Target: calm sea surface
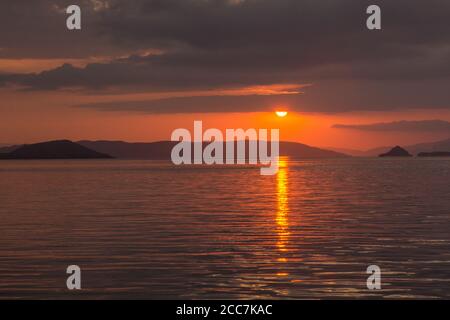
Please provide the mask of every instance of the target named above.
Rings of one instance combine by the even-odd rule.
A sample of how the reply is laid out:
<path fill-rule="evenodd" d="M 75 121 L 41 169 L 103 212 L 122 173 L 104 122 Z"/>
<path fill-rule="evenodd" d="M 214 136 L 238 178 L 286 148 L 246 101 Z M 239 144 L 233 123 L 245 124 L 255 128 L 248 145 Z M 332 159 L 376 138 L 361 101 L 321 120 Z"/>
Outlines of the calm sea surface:
<path fill-rule="evenodd" d="M 261 177 L 259 168 L 250 166 L 196 167 L 175 167 L 166 162 L 109 160 L 87 161 L 0 161 L 0 298 L 61 298 L 65 299 L 118 298 L 156 299 L 175 298 L 199 299 L 210 298 L 450 298 L 450 159 L 360 159 L 292 161 L 284 158 L 278 175 Z M 79 265 L 82 270 L 82 292 L 70 292 L 66 289 L 67 265 Z M 366 268 L 374 263 L 382 269 L 382 291 L 369 291 L 366 286 Z"/>

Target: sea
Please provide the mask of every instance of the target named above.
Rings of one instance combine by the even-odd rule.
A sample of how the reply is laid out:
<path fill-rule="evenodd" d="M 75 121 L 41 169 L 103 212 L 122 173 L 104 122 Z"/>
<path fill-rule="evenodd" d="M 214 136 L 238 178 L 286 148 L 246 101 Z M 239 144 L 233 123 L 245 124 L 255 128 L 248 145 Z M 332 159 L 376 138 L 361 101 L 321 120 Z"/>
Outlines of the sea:
<path fill-rule="evenodd" d="M 141 160 L 60 160 L 0 161 L 0 299 L 418 299 L 450 298 L 450 159 L 423 158 L 394 159 L 362 158 L 295 160 L 282 156 L 278 173 L 272 176 L 261 176 L 258 165 L 175 166 L 169 162 Z M 69 290 L 67 268 L 74 265 L 80 268 L 81 290 Z M 368 288 L 370 266 L 379 267 L 379 289 Z"/>

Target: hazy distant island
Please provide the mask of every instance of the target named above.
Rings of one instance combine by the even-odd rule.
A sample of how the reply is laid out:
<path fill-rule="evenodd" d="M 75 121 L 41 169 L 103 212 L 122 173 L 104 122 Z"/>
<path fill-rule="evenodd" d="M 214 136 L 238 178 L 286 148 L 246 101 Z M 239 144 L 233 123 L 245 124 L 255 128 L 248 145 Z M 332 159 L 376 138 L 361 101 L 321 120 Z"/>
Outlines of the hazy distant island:
<path fill-rule="evenodd" d="M 20 146 L 15 146 L 3 148 L 3 152 L 0 153 L 0 159 L 8 160 L 19 159 L 110 159 L 112 156 L 92 150 L 81 145 L 67 140 L 58 140 L 56 141 L 52 141 L 33 144 L 29 144 Z"/>
<path fill-rule="evenodd" d="M 395 146 L 397 147 L 392 148 L 389 152 L 385 153 L 379 155 L 379 157 L 412 157 L 412 155 L 406 150 L 399 146 Z"/>
<path fill-rule="evenodd" d="M 421 157 L 450 157 L 450 152 L 442 152 L 438 151 L 436 152 L 421 152 L 416 156 Z"/>
<path fill-rule="evenodd" d="M 403 148 L 413 155 L 417 155 L 422 152 L 428 152 L 426 153 L 437 152 L 450 152 L 450 138 L 448 139 L 438 141 L 421 143 L 410 145 L 403 146 Z M 392 148 L 392 146 L 384 146 L 363 151 L 359 150 L 350 149 L 342 148 L 335 148 L 331 147 L 326 149 L 328 149 L 347 154 L 352 156 L 359 157 L 376 157 L 381 154 L 389 152 Z"/>

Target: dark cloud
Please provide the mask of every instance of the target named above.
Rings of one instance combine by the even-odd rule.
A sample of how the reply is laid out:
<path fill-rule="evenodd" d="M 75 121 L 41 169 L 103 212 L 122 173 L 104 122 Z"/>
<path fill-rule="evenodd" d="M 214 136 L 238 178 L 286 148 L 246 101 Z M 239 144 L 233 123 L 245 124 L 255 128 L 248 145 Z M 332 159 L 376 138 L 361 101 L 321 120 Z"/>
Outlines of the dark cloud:
<path fill-rule="evenodd" d="M 0 86 L 15 85 L 32 90 L 53 90 L 71 88 L 86 90 L 103 90 L 107 88 L 118 88 L 125 91 L 146 92 L 203 90 L 284 83 L 313 84 L 302 96 L 278 97 L 224 97 L 197 98 L 187 97 L 174 100 L 151 101 L 139 106 L 138 110 L 165 110 L 170 113 L 179 110 L 233 110 L 239 106 L 244 111 L 263 110 L 267 104 L 282 100 L 294 109 L 333 112 L 360 110 L 389 110 L 393 108 L 450 108 L 450 25 L 448 21 L 449 1 L 437 0 L 421 1 L 417 0 L 377 1 L 382 10 L 382 31 L 368 31 L 365 26 L 365 10 L 373 1 L 359 0 L 323 1 L 303 0 L 137 0 L 132 1 L 106 0 L 92 0 L 78 1 L 83 10 L 83 31 L 71 32 L 65 30 L 65 15 L 59 11 L 73 1 L 46 0 L 37 2 L 9 0 L 0 3 L 0 15 L 9 27 L 0 31 L 0 57 L 88 57 L 94 55 L 116 55 L 128 53 L 128 57 L 107 62 L 90 64 L 83 69 L 67 65 L 40 73 L 19 75 L 0 75 Z M 160 55 L 129 55 L 134 52 L 142 52 L 147 50 L 160 50 Z M 136 109 L 136 103 L 130 102 L 112 109 Z"/>
<path fill-rule="evenodd" d="M 131 48 L 122 48 L 111 42 L 109 34 L 99 32 L 98 28 L 103 10 L 99 3 L 104 3 L 104 0 L 41 0 L 37 1 L 21 0 L 1 0 L 0 5 L 0 19 L 2 27 L 0 31 L 0 58 L 31 58 L 35 59 L 64 58 L 85 58 L 98 55 L 103 56 L 117 55 L 129 52 Z M 66 27 L 66 8 L 73 4 L 78 4 L 82 9 L 82 31 L 69 31 Z"/>
<path fill-rule="evenodd" d="M 333 128 L 346 129 L 358 130 L 363 131 L 377 131 L 384 132 L 388 131 L 407 132 L 450 132 L 450 122 L 439 120 L 421 120 L 419 121 L 400 121 L 385 123 L 377 123 L 361 125 L 349 124 L 337 124 L 333 126 Z"/>

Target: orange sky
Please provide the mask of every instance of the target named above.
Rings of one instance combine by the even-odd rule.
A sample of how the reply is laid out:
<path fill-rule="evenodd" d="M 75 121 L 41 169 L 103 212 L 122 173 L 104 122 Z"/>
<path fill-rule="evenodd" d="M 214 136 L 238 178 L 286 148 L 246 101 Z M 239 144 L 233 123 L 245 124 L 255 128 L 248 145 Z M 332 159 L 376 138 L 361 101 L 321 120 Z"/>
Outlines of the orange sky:
<path fill-rule="evenodd" d="M 412 112 L 369 112 L 330 114 L 322 114 L 290 112 L 286 118 L 278 118 L 273 112 L 244 113 L 167 114 L 159 115 L 131 112 L 110 112 L 72 107 L 82 101 L 108 101 L 112 97 L 92 96 L 80 96 L 74 93 L 53 92 L 20 92 L 2 91 L 1 118 L 0 116 L 1 143 L 27 143 L 64 138 L 73 140 L 92 139 L 139 141 L 169 140 L 173 130 L 177 128 L 187 128 L 192 130 L 194 120 L 202 120 L 205 128 L 218 128 L 222 130 L 229 128 L 279 128 L 282 140 L 296 141 L 315 146 L 360 149 L 366 149 L 379 146 L 399 144 L 405 145 L 448 138 L 445 133 L 431 133 L 367 132 L 352 130 L 331 128 L 335 123 L 361 124 L 399 120 L 450 119 L 450 112 L 428 110 L 424 111 L 419 110 Z M 121 98 L 129 99 L 130 95 Z"/>
<path fill-rule="evenodd" d="M 160 115 L 121 111 L 109 112 L 73 106 L 85 103 L 98 102 L 140 100 L 177 96 L 186 93 L 175 93 L 131 94 L 125 93 L 81 94 L 77 91 L 26 91 L 3 89 L 0 93 L 1 98 L 0 111 L 0 143 L 14 144 L 29 143 L 57 139 L 86 140 L 122 140 L 134 142 L 144 142 L 160 140 L 169 140 L 173 130 L 179 128 L 192 129 L 194 120 L 202 120 L 205 128 L 217 128 L 223 130 L 230 128 L 279 128 L 282 140 L 299 142 L 315 146 L 365 150 L 373 147 L 397 145 L 406 145 L 449 138 L 446 132 L 417 133 L 399 132 L 370 132 L 331 128 L 335 123 L 354 124 L 365 124 L 403 120 L 416 120 L 435 119 L 450 120 L 450 111 L 436 110 L 421 110 L 394 112 L 362 112 L 327 114 L 322 113 L 290 112 L 286 118 L 279 118 L 272 112 L 244 113 L 165 114 Z M 289 93 L 297 87 L 286 85 L 280 86 L 275 85 L 266 87 L 258 86 L 234 90 L 216 91 L 217 94 L 256 94 Z M 22 66 L 30 71 L 48 66 L 46 61 L 38 65 L 33 62 Z M 190 95 L 200 95 L 211 94 L 211 91 L 202 92 L 189 92 Z M 9 68 L 14 68 L 20 64 L 16 61 L 10 61 Z M 8 69 L 7 64 L 0 64 L 4 71 Z M 273 110 L 286 108 L 274 105 Z"/>

